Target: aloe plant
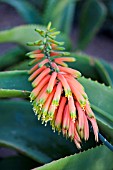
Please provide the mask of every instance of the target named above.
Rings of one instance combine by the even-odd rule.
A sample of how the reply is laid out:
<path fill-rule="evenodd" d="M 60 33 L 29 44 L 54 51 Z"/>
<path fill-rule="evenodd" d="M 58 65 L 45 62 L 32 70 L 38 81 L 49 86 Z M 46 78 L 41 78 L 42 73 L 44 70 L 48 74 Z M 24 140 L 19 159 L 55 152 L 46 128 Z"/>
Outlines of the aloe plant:
<path fill-rule="evenodd" d="M 20 44 L 24 48 L 14 49 L 14 53 L 12 52 L 8 54 L 1 58 L 1 62 L 4 61 L 2 65 L 0 65 L 0 69 L 5 71 L 0 72 L 0 113 L 1 118 L 0 121 L 0 146 L 10 147 L 16 150 L 23 155 L 19 157 L 14 158 L 13 164 L 17 164 L 17 160 L 24 161 L 22 169 L 28 169 L 38 167 L 37 169 L 80 169 L 82 168 L 99 169 L 101 165 L 101 169 L 105 169 L 109 166 L 105 162 L 106 158 L 111 170 L 112 168 L 112 161 L 113 153 L 105 146 L 104 146 L 100 139 L 98 143 L 94 140 L 93 132 L 91 129 L 89 139 L 86 143 L 83 139 L 80 151 L 74 143 L 69 140 L 67 140 L 61 135 L 52 132 L 50 124 L 46 127 L 39 122 L 36 117 L 33 113 L 32 107 L 29 96 L 30 96 L 32 89 L 31 83 L 28 80 L 28 72 L 31 68 L 31 66 L 28 67 L 28 63 L 31 62 L 31 59 L 27 59 L 24 55 L 26 51 L 37 50 L 31 46 L 26 47 L 26 43 L 32 41 L 39 39 L 32 30 L 36 27 L 38 31 L 41 29 L 45 30 L 45 27 L 35 26 L 21 26 L 23 27 L 18 27 L 11 30 L 3 31 L 0 34 L 0 42 L 15 42 Z M 110 143 L 113 144 L 113 115 L 112 111 L 113 107 L 112 105 L 113 99 L 113 70 L 112 66 L 105 61 L 91 58 L 91 57 L 81 53 L 71 53 L 71 56 L 75 58 L 77 62 L 70 62 L 68 66 L 74 69 L 78 69 L 85 77 L 81 77 L 77 79 L 84 87 L 89 99 L 92 109 L 95 114 L 99 129 L 99 134 L 100 132 L 109 143 L 112 149 Z M 12 160 L 5 157 L 4 162 L 9 162 Z M 0 168 L 5 167 L 4 163 L 0 163 Z M 28 166 L 24 166 L 28 160 L 30 162 Z M 71 43 L 67 43 L 67 47 L 69 47 Z M 89 164 L 86 164 L 86 162 L 88 158 Z M 59 39 L 58 41 L 62 40 L 65 41 L 65 37 L 64 39 Z M 10 62 L 6 62 L 8 57 Z M 49 163 L 43 166 L 40 166 L 47 163 Z M 98 163 L 94 165 L 95 162 L 99 162 Z"/>

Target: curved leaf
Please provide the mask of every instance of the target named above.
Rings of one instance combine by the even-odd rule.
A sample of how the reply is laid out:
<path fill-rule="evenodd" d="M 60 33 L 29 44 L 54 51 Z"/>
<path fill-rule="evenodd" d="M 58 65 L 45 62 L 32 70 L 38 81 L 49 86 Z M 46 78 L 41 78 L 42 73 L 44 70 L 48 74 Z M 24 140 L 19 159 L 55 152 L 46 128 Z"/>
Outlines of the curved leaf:
<path fill-rule="evenodd" d="M 28 98 L 29 97 L 30 93 L 29 91 L 19 90 L 14 90 L 4 89 L 0 89 L 0 98 L 12 98 L 16 97 L 17 98 Z"/>
<path fill-rule="evenodd" d="M 40 35 L 37 33 L 35 31 L 36 28 L 44 30 L 42 29 L 45 29 L 45 27 L 40 25 L 24 25 L 22 26 L 18 26 L 8 30 L 2 31 L 0 31 L 0 43 L 11 42 L 16 43 L 20 43 L 18 44 L 22 45 L 30 50 L 38 49 L 36 48 L 38 47 L 27 46 L 26 43 L 32 41 L 36 41 L 37 39 L 41 39 Z M 56 39 L 62 41 L 66 42 L 65 47 L 66 45 L 66 49 L 69 49 L 71 45 L 69 38 L 66 35 L 62 34 Z"/>
<path fill-rule="evenodd" d="M 112 83 L 112 88 L 113 86 L 113 65 L 112 65 L 109 63 L 108 63 L 105 61 L 101 59 L 102 60 L 100 60 L 102 64 L 106 70 L 110 78 Z"/>
<path fill-rule="evenodd" d="M 68 141 L 60 135 L 57 134 L 52 131 L 50 126 L 44 127 L 46 126 L 42 125 L 40 121 L 37 121 L 37 117 L 36 116 L 35 117 L 33 112 L 32 107 L 29 101 L 11 100 L 0 100 L 0 145 L 10 147 L 12 147 L 16 149 L 23 154 L 24 154 L 39 162 L 44 163 L 50 162 L 54 159 L 58 159 L 65 156 L 79 152 L 76 147 L 74 143 Z"/>
<path fill-rule="evenodd" d="M 106 15 L 106 8 L 103 3 L 97 0 L 87 0 L 84 5 L 83 5 L 81 14 L 80 19 L 80 28 L 78 44 L 78 48 L 80 49 L 84 49 L 89 43 L 94 36 L 102 25 L 105 19 Z"/>
<path fill-rule="evenodd" d="M 31 84 L 32 83 L 28 82 L 28 75 L 27 71 L 7 71 L 3 72 L 0 72 L 0 81 L 1 79 L 0 84 L 0 89 L 11 89 L 20 90 L 31 91 L 32 87 L 31 88 Z"/>
<path fill-rule="evenodd" d="M 53 0 L 48 0 L 44 15 L 45 24 L 46 24 L 50 21 L 51 21 L 54 27 L 64 32 L 69 35 L 69 32 L 70 34 L 73 19 L 74 13 L 76 2 L 72 0 L 59 1 Z M 50 10 L 52 9 L 52 11 Z M 51 14 L 50 12 L 51 11 Z"/>
<path fill-rule="evenodd" d="M 102 61 L 96 60 L 95 61 L 95 67 L 98 71 L 98 74 L 99 72 L 101 79 L 102 77 L 103 82 L 106 82 L 107 85 L 112 86 L 113 86 L 112 82 L 109 75 L 107 71 L 101 62 Z M 109 67 L 110 67 L 110 66 L 109 65 Z"/>
<path fill-rule="evenodd" d="M 89 170 L 107 170 L 105 169 L 109 170 L 113 169 L 113 153 L 104 146 L 100 146 L 102 147 L 96 147 L 98 148 L 88 150 L 87 152 L 83 152 L 80 154 L 69 156 L 65 158 L 55 161 L 52 162 L 41 167 L 33 169 L 36 170 L 54 170 L 52 169 L 59 170 L 84 170 L 82 169 Z"/>
<path fill-rule="evenodd" d="M 17 63 L 21 61 L 24 61 L 22 60 L 26 58 L 25 54 L 26 52 L 27 51 L 23 48 L 21 47 L 17 47 L 8 51 L 4 54 L 0 56 L 0 70 L 6 69 L 6 68 L 11 66 L 12 65 Z"/>
<path fill-rule="evenodd" d="M 77 53 L 78 52 L 74 53 L 71 53 L 71 56 L 76 58 L 78 60 L 74 63 L 69 63 L 68 65 L 73 68 L 79 70 L 82 74 L 83 75 L 88 78 L 90 78 L 94 80 L 96 80 L 101 83 L 104 83 L 105 85 L 113 87 L 113 70 L 112 65 L 111 65 L 104 60 L 100 59 L 97 59 L 90 56 L 86 54 L 82 53 Z"/>
<path fill-rule="evenodd" d="M 35 167 L 38 166 L 38 163 L 33 160 L 30 159 L 24 156 L 20 155 L 16 156 L 14 156 L 10 157 L 0 160 L 0 169 L 3 170 L 27 170 Z M 39 165 L 41 165 L 40 163 Z"/>
<path fill-rule="evenodd" d="M 8 71 L 15 70 L 30 70 L 31 66 L 29 65 L 30 59 L 26 59 L 28 60 L 25 60 L 21 62 L 17 63 L 19 64 L 12 65 L 12 66 L 8 68 Z"/>

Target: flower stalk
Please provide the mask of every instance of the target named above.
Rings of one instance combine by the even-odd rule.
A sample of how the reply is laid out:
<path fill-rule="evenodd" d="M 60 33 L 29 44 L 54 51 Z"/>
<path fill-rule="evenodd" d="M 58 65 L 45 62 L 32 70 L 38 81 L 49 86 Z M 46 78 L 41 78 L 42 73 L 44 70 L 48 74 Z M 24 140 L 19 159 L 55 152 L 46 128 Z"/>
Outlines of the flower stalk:
<path fill-rule="evenodd" d="M 31 91 L 30 98 L 32 102 L 34 112 L 38 117 L 46 125 L 49 121 L 53 131 L 57 130 L 59 134 L 61 131 L 65 137 L 73 140 L 78 148 L 81 148 L 82 139 L 87 140 L 89 139 L 89 121 L 91 125 L 92 125 L 96 141 L 98 142 L 98 128 L 94 114 L 90 107 L 87 95 L 85 92 L 83 86 L 76 80 L 82 75 L 79 71 L 68 67 L 67 62 L 73 62 L 76 60 L 71 57 L 66 57 L 70 54 L 68 52 L 62 51 L 64 48 L 59 46 L 63 45 L 63 42 L 59 42 L 55 40 L 57 34 L 61 32 L 54 32 L 55 29 L 51 29 L 51 23 L 49 23 L 46 30 L 42 30 L 36 29 L 35 31 L 39 33 L 43 38 L 43 40 L 27 43 L 30 45 L 34 45 L 38 47 L 38 49 L 32 52 L 27 53 L 28 56 L 34 60 L 30 63 L 34 65 L 29 72 L 30 76 L 28 81 L 32 81 L 32 85 L 34 89 Z"/>

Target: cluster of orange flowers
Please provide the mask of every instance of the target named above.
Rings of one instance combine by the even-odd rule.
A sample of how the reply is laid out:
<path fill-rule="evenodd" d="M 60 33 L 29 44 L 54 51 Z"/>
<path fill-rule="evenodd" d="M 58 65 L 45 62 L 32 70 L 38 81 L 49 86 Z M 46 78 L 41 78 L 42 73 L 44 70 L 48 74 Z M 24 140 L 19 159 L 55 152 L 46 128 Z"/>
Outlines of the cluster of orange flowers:
<path fill-rule="evenodd" d="M 84 90 L 83 86 L 76 79 L 81 76 L 80 72 L 71 68 L 68 68 L 66 62 L 72 62 L 76 60 L 71 57 L 61 57 L 67 53 L 56 51 L 54 50 L 58 49 L 58 45 L 53 43 L 49 43 L 50 51 L 46 51 L 47 44 L 46 43 L 43 49 L 36 50 L 30 53 L 29 54 L 30 58 L 34 58 L 31 64 L 36 63 L 29 72 L 30 76 L 28 81 L 32 81 L 33 90 L 31 93 L 30 97 L 33 104 L 33 109 L 37 116 L 38 114 L 38 119 L 41 119 L 43 123 L 47 124 L 49 120 L 53 130 L 57 130 L 58 132 L 62 132 L 64 136 L 71 138 L 75 143 L 78 148 L 81 148 L 81 139 L 88 140 L 89 138 L 89 121 L 93 128 L 94 133 L 96 142 L 98 139 L 98 128 L 93 111 L 91 110 L 87 95 Z M 57 56 L 57 58 L 54 57 Z"/>

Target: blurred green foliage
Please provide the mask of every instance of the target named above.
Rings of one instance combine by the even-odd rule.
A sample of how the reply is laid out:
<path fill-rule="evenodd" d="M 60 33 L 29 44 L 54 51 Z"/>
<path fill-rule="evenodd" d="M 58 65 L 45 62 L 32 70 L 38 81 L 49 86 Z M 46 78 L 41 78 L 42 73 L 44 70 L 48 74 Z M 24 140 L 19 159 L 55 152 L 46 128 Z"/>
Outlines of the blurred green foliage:
<path fill-rule="evenodd" d="M 0 0 L 1 3 L 6 3 L 10 5 L 16 9 L 18 13 L 22 16 L 27 24 L 38 24 L 45 25 L 50 21 L 52 21 L 53 26 L 60 30 L 66 34 L 70 35 L 73 30 L 74 30 L 76 26 L 79 30 L 77 49 L 83 49 L 87 47 L 87 46 L 98 32 L 110 34 L 108 35 L 113 36 L 113 1 L 111 0 L 102 0 L 104 1 L 98 0 L 64 0 L 59 0 L 61 1 L 53 0 L 23 0 Z"/>

